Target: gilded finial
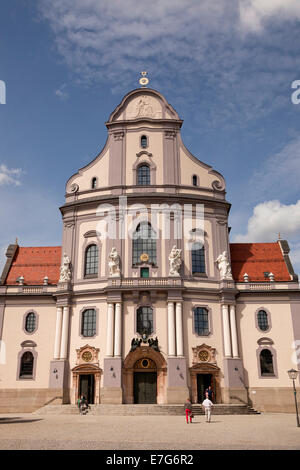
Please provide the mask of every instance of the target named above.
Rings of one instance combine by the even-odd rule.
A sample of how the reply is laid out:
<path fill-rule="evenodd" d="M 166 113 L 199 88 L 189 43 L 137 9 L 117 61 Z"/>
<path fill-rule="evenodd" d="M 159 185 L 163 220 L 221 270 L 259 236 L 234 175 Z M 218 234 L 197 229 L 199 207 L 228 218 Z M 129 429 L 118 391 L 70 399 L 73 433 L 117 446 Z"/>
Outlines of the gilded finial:
<path fill-rule="evenodd" d="M 141 87 L 147 87 L 145 86 L 149 83 L 149 79 L 147 77 L 147 73 L 146 71 L 142 71 L 141 73 L 140 71 L 141 77 L 139 80 L 139 84 L 140 82 Z"/>

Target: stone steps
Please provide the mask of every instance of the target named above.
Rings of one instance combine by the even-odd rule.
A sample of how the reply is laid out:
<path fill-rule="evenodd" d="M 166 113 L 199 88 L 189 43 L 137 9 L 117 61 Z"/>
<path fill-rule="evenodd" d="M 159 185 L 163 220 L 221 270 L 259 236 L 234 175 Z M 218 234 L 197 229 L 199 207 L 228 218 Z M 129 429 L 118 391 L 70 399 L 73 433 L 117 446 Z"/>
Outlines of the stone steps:
<path fill-rule="evenodd" d="M 138 405 L 125 404 L 119 405 L 99 404 L 101 405 L 90 405 L 90 409 L 88 410 L 88 414 L 93 415 L 115 415 L 120 416 L 171 415 L 184 415 L 184 408 L 182 404 L 178 405 Z M 259 414 L 258 412 L 246 405 L 234 404 L 216 404 L 213 411 L 214 415 L 253 414 Z M 49 404 L 35 411 L 34 414 L 80 414 L 76 405 L 53 405 Z M 204 415 L 201 405 L 194 404 L 193 407 L 193 415 Z"/>

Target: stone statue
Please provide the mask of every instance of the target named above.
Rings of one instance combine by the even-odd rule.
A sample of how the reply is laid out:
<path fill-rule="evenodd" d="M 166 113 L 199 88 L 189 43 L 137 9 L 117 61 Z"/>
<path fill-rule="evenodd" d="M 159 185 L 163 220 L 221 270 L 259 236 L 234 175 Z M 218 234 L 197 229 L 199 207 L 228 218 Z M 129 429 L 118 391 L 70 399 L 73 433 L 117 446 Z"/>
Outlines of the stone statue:
<path fill-rule="evenodd" d="M 177 245 L 174 245 L 169 256 L 169 261 L 170 265 L 169 276 L 179 276 L 179 270 L 182 262 L 181 257 L 181 249 L 177 249 L 176 246 Z"/>
<path fill-rule="evenodd" d="M 218 268 L 220 272 L 220 278 L 221 280 L 225 279 L 230 280 L 234 279 L 232 277 L 231 267 L 228 258 L 227 251 L 224 251 L 223 253 L 219 255 L 216 261 L 217 264 L 218 262 Z"/>
<path fill-rule="evenodd" d="M 120 260 L 119 256 L 115 247 L 113 247 L 109 255 L 108 261 L 109 271 L 109 276 L 115 277 L 119 277 L 120 275 Z"/>
<path fill-rule="evenodd" d="M 149 346 L 153 348 L 155 350 L 159 352 L 160 351 L 159 349 L 158 342 L 158 338 L 156 337 L 155 339 L 151 338 L 148 341 Z"/>
<path fill-rule="evenodd" d="M 133 338 L 131 342 L 131 350 L 129 351 L 133 351 L 138 347 L 139 347 L 142 341 L 142 340 L 137 338 Z"/>
<path fill-rule="evenodd" d="M 60 268 L 60 275 L 59 282 L 69 282 L 71 279 L 70 260 L 69 258 L 65 253 L 64 255 L 62 264 Z"/>

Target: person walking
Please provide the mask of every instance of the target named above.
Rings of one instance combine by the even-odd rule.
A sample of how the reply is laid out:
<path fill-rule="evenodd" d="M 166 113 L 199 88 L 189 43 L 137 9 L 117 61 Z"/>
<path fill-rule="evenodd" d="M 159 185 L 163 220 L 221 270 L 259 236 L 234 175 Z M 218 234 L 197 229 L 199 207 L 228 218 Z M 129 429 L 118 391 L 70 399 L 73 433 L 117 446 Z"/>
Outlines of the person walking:
<path fill-rule="evenodd" d="M 187 398 L 187 400 L 184 406 L 185 411 L 186 415 L 186 419 L 187 425 L 189 422 L 192 423 L 192 406 L 191 402 L 189 398 Z"/>
<path fill-rule="evenodd" d="M 203 410 L 204 408 L 206 418 L 206 422 L 210 423 L 211 421 L 211 412 L 213 407 L 213 403 L 212 402 L 209 398 L 209 395 L 207 391 L 206 393 L 206 397 L 202 404 Z"/>
<path fill-rule="evenodd" d="M 77 404 L 79 411 L 80 414 L 82 414 L 81 411 L 81 405 L 83 397 L 84 396 L 80 396 L 79 398 L 78 396 Z"/>

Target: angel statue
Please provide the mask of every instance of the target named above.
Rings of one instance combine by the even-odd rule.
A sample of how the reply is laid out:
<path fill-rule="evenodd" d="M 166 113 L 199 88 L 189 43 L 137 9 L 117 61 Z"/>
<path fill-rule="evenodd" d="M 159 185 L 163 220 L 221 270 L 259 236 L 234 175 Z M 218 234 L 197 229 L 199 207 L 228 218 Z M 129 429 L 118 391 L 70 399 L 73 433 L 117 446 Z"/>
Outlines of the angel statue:
<path fill-rule="evenodd" d="M 109 275 L 115 277 L 121 276 L 120 275 L 120 259 L 117 251 L 115 247 L 113 247 L 109 255 L 108 261 L 109 271 Z"/>
<path fill-rule="evenodd" d="M 182 262 L 181 257 L 181 249 L 177 249 L 176 246 L 177 245 L 174 245 L 169 256 L 169 261 L 170 265 L 169 276 L 179 276 L 179 270 Z"/>
<path fill-rule="evenodd" d="M 220 272 L 220 277 L 221 281 L 223 279 L 231 280 L 233 279 L 232 276 L 231 267 L 228 258 L 227 251 L 224 251 L 223 253 L 219 255 L 216 261 L 217 264 L 218 262 L 218 268 Z"/>
<path fill-rule="evenodd" d="M 65 253 L 64 255 L 62 264 L 60 268 L 60 275 L 59 282 L 69 282 L 71 279 L 70 260 L 70 259 Z"/>

